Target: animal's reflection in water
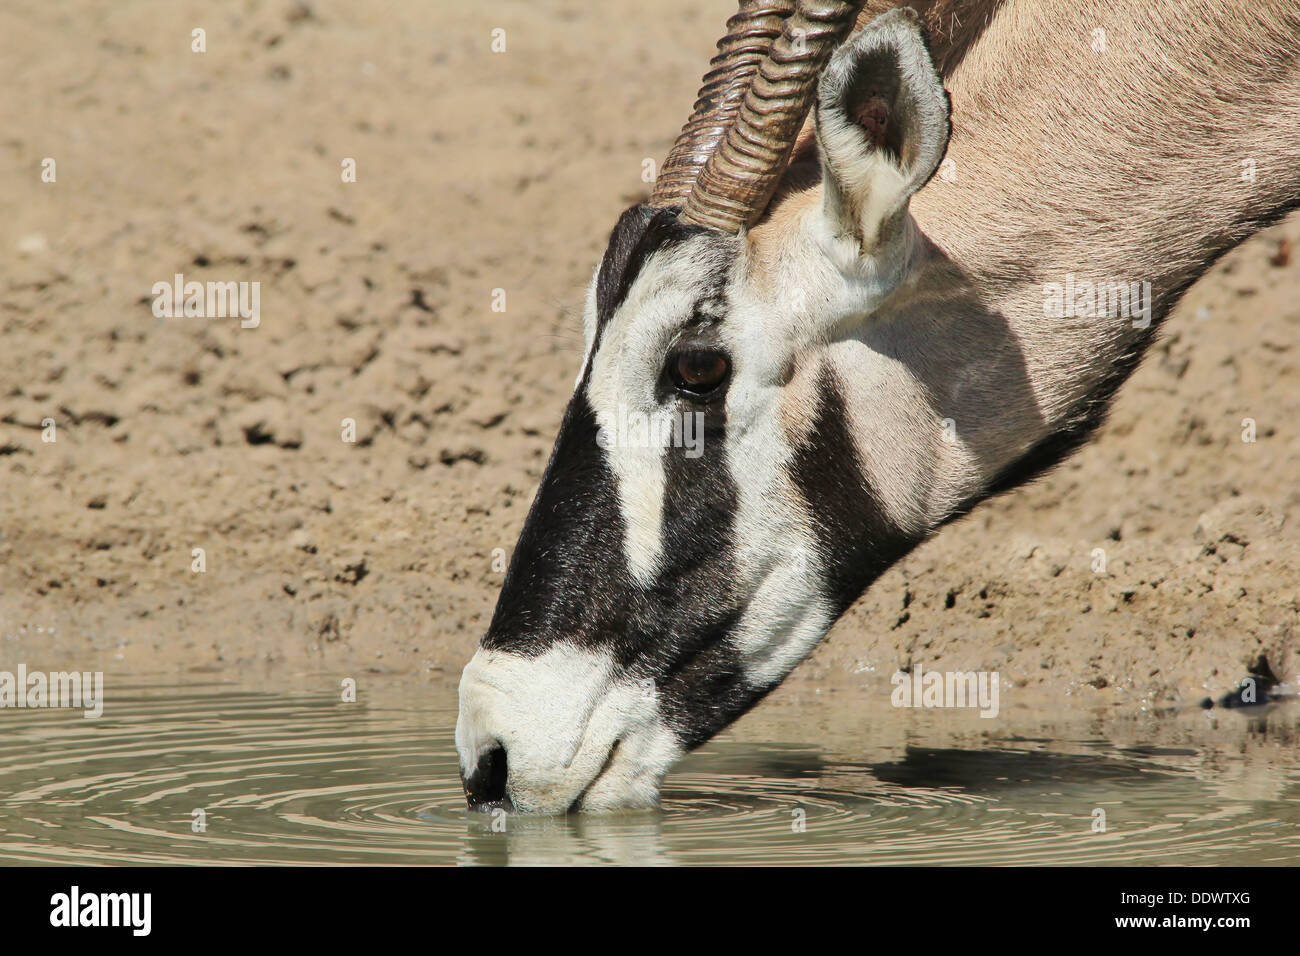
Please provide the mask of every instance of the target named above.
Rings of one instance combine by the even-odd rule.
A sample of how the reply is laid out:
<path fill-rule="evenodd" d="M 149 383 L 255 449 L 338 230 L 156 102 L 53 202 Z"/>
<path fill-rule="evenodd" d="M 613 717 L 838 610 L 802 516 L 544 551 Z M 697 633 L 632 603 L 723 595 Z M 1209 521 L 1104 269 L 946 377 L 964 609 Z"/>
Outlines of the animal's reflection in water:
<path fill-rule="evenodd" d="M 1198 750 L 1175 747 L 1117 747 L 1099 739 L 1107 754 L 1059 753 L 1030 749 L 974 749 L 910 747 L 876 764 L 840 760 L 809 748 L 767 745 L 720 748 L 699 761 L 709 772 L 688 770 L 668 779 L 661 810 L 540 816 L 494 812 L 469 812 L 460 863 L 525 865 L 593 863 L 645 865 L 703 862 L 715 851 L 719 862 L 816 862 L 856 845 L 861 861 L 906 862 L 913 851 L 921 862 L 937 862 L 934 855 L 950 851 L 957 862 L 1001 859 L 1016 852 L 1016 840 L 1023 837 L 1031 854 L 1058 850 L 1066 857 L 1087 863 L 1095 847 L 1127 844 L 1134 853 L 1156 853 L 1171 829 L 1228 818 L 1202 810 L 1227 800 L 1283 800 L 1296 784 L 1285 772 L 1263 761 L 1224 780 L 1222 768 L 1196 762 Z M 1091 824 L 1098 806 L 1105 807 L 1115 823 L 1110 834 L 1095 832 Z"/>
<path fill-rule="evenodd" d="M 664 839 L 661 815 L 658 811 L 628 811 L 619 813 L 558 816 L 511 815 L 500 832 L 493 831 L 491 824 L 493 813 L 485 814 L 486 821 L 471 821 L 460 863 L 476 865 L 537 865 L 560 866 L 598 861 L 624 865 L 666 865 L 673 862 Z"/>

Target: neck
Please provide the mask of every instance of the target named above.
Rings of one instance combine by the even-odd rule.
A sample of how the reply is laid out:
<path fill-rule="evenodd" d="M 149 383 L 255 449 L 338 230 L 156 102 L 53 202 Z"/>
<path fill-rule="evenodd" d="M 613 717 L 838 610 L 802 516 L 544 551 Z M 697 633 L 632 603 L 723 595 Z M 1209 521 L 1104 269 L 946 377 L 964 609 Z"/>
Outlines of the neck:
<path fill-rule="evenodd" d="M 1054 3 L 1010 1 L 1002 7 L 948 80 L 955 114 L 947 167 L 913 200 L 913 214 L 932 244 L 927 265 L 910 289 L 900 290 L 903 306 L 933 345 L 919 369 L 940 419 L 952 419 L 962 440 L 946 453 L 945 503 L 974 501 L 1052 464 L 1088 436 L 1116 389 L 1138 363 L 1158 324 L 1191 284 L 1223 253 L 1295 206 L 1300 196 L 1300 85 L 1295 38 L 1300 35 L 1300 12 L 1282 0 L 1235 6 L 1225 0 L 1173 4 L 1148 0 L 1090 0 Z M 957 309 L 962 318 L 947 323 L 931 318 Z"/>

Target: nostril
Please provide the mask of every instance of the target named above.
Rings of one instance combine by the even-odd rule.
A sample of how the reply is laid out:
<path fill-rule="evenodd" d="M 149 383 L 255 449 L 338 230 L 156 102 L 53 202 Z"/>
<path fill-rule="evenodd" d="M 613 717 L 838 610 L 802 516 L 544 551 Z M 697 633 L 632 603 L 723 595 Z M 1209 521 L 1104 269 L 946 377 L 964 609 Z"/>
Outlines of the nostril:
<path fill-rule="evenodd" d="M 508 805 L 506 794 L 507 768 L 507 757 L 505 749 L 498 744 L 489 751 L 481 755 L 475 768 L 464 781 L 468 804 L 472 808 L 484 808 L 495 805 Z"/>

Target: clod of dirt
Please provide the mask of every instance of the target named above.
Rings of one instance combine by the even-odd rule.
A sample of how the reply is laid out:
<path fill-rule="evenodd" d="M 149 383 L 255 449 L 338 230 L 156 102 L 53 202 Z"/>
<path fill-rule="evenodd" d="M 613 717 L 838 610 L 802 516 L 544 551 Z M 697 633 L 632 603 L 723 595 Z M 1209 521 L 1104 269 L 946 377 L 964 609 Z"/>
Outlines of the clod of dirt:
<path fill-rule="evenodd" d="M 355 585 L 369 573 L 366 558 L 362 556 L 358 558 L 349 559 L 335 576 L 335 580 L 340 583 Z"/>
<path fill-rule="evenodd" d="M 339 640 L 341 635 L 341 626 L 338 618 L 335 613 L 331 612 L 325 615 L 316 628 L 318 636 L 323 640 L 327 642 L 335 642 Z"/>
<path fill-rule="evenodd" d="M 486 461 L 486 453 L 482 448 L 468 447 L 460 450 L 442 449 L 439 454 L 439 460 L 443 465 L 451 466 L 461 461 L 469 461 L 476 465 L 483 465 Z"/>
<path fill-rule="evenodd" d="M 1289 239 L 1284 237 L 1278 243 L 1277 249 L 1269 261 L 1274 267 L 1284 267 L 1289 264 L 1291 256 L 1291 244 Z"/>
<path fill-rule="evenodd" d="M 266 398 L 253 403 L 237 415 L 236 422 L 248 444 L 273 444 L 279 448 L 296 449 L 302 446 L 303 436 L 301 426 L 289 418 L 289 411 L 285 403 L 277 399 Z"/>
<path fill-rule="evenodd" d="M 317 553 L 317 547 L 307 532 L 302 529 L 296 529 L 289 536 L 288 540 L 291 547 L 309 553 Z"/>

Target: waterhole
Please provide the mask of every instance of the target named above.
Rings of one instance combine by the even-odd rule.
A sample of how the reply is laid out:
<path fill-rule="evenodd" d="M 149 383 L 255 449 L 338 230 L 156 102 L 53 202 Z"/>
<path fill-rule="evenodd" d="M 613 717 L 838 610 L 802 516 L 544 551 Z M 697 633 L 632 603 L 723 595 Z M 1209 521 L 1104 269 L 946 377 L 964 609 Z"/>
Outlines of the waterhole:
<path fill-rule="evenodd" d="M 113 688 L 98 720 L 72 710 L 0 710 L 0 861 L 23 864 L 735 864 L 1294 864 L 1300 857 L 1300 777 L 1295 714 L 1283 708 L 1262 719 L 1188 711 L 1114 721 L 1022 715 L 992 727 L 978 719 L 865 707 L 851 693 L 794 695 L 770 703 L 683 761 L 667 778 L 657 810 L 544 818 L 466 811 L 452 742 L 455 686 L 364 687 L 358 703 L 343 703 L 332 689 L 247 690 L 230 684 Z"/>

